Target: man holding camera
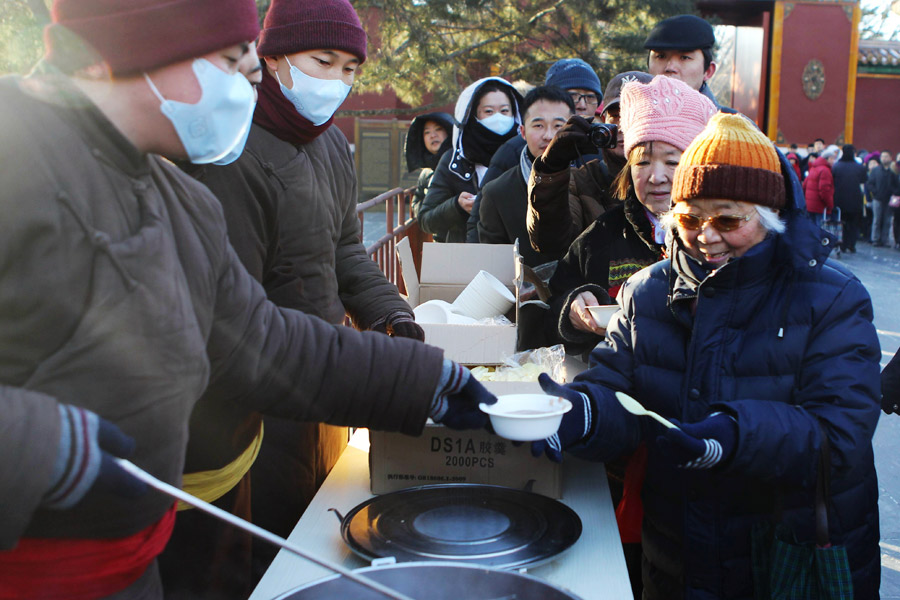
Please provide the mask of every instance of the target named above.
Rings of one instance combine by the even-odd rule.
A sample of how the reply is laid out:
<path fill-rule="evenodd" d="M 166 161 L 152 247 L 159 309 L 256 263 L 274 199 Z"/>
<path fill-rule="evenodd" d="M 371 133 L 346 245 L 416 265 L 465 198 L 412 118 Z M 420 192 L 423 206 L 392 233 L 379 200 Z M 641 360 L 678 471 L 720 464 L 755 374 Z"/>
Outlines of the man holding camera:
<path fill-rule="evenodd" d="M 615 177 L 625 164 L 623 137 L 618 128 L 621 85 L 629 81 L 648 83 L 653 76 L 639 71 L 629 71 L 615 76 L 607 86 L 603 101 L 593 124 L 577 115 L 572 117 L 534 163 L 528 185 L 527 229 L 531 247 L 543 255 L 557 259 L 563 256 L 574 239 L 601 215 L 619 202 L 609 191 Z M 604 160 L 592 160 L 577 168 L 570 168 L 571 161 L 582 155 L 595 154 L 600 150 Z"/>
<path fill-rule="evenodd" d="M 534 166 L 528 188 L 528 229 L 531 246 L 542 253 L 558 258 L 564 254 L 573 240 L 606 210 L 617 203 L 608 193 L 611 183 L 625 163 L 620 131 L 617 146 L 602 149 L 604 160 L 587 163 L 566 177 L 568 164 L 582 154 L 596 153 L 596 147 L 590 139 L 603 137 L 597 129 L 598 123 L 593 124 L 575 115 L 562 129 Z M 650 33 L 643 46 L 648 50 L 648 74 L 639 72 L 620 73 L 609 82 L 599 114 L 601 123 L 617 125 L 618 117 L 619 91 L 626 80 L 633 80 L 646 83 L 656 75 L 663 75 L 680 80 L 709 98 L 721 109 L 706 83 L 717 71 L 712 52 L 715 42 L 714 30 L 706 21 L 693 15 L 678 15 L 660 21 Z"/>
<path fill-rule="evenodd" d="M 487 184 L 482 190 L 477 227 L 480 243 L 507 244 L 514 243 L 516 239 L 521 239 L 520 251 L 526 264 L 533 267 L 549 262 L 556 258 L 543 255 L 524 243 L 526 238 L 527 184 L 535 157 L 540 156 L 576 109 L 573 99 L 567 91 L 554 86 L 541 86 L 533 89 L 526 95 L 522 104 L 523 122 L 519 131 L 526 144 L 519 154 L 518 164 Z"/>

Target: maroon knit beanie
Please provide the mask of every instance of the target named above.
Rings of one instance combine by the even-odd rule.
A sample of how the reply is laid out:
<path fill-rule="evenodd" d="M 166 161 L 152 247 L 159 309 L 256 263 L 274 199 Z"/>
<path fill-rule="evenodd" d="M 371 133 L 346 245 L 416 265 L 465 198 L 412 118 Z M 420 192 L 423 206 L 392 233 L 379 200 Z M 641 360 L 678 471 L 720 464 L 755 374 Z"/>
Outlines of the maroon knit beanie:
<path fill-rule="evenodd" d="M 257 49 L 260 57 L 286 55 L 308 50 L 341 50 L 354 55 L 363 63 L 366 58 L 366 34 L 360 23 L 360 19 L 348 0 L 272 0 L 265 18 Z"/>
<path fill-rule="evenodd" d="M 44 34 L 48 62 L 71 67 L 87 66 L 99 58 L 107 63 L 113 75 L 119 76 L 136 74 L 199 56 L 237 44 L 254 41 L 259 33 L 257 9 L 254 0 L 54 0 L 51 24 L 46 27 Z M 85 43 L 90 47 L 93 61 L 88 61 Z"/>

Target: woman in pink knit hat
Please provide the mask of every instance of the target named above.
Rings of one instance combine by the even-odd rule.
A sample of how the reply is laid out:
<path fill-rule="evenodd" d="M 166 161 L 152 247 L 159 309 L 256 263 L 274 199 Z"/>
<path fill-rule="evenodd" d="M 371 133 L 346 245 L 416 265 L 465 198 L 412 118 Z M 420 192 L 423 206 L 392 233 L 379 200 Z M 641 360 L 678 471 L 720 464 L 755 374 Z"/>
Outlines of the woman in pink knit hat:
<path fill-rule="evenodd" d="M 658 216 L 669 210 L 673 175 L 682 152 L 717 110 L 710 100 L 679 80 L 658 75 L 649 83 L 629 82 L 623 86 L 621 96 L 621 119 L 627 163 L 613 184 L 622 203 L 602 215 L 573 242 L 550 281 L 552 296 L 550 303 L 549 334 L 552 339 L 564 343 L 570 353 L 587 353 L 603 340 L 606 324 L 595 321 L 587 307 L 614 304 L 620 286 L 633 274 L 659 260 L 663 255 L 665 232 L 659 224 Z M 643 474 L 644 454 L 640 448 L 628 467 L 629 475 L 626 479 L 624 462 L 607 465 L 614 502 L 624 496 L 616 512 L 636 598 L 640 587 L 640 482 Z"/>

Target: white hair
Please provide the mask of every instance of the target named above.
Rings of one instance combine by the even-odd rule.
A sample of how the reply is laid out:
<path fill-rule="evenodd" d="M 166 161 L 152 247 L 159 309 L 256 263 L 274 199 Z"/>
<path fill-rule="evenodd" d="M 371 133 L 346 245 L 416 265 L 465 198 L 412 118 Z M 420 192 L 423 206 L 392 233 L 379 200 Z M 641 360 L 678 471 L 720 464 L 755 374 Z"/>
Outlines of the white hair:
<path fill-rule="evenodd" d="M 766 206 L 754 205 L 759 216 L 759 220 L 762 225 L 767 231 L 780 234 L 785 231 L 786 225 L 775 210 Z M 666 230 L 673 231 L 676 229 L 677 223 L 674 217 L 674 211 L 671 209 L 660 217 L 660 223 Z"/>
<path fill-rule="evenodd" d="M 820 157 L 827 159 L 833 157 L 837 157 L 841 153 L 841 149 L 835 145 L 830 145 L 824 149 L 820 155 Z"/>
<path fill-rule="evenodd" d="M 768 231 L 780 234 L 786 230 L 785 222 L 780 218 L 777 212 L 773 209 L 765 206 L 755 205 L 761 223 L 767 231 Z"/>

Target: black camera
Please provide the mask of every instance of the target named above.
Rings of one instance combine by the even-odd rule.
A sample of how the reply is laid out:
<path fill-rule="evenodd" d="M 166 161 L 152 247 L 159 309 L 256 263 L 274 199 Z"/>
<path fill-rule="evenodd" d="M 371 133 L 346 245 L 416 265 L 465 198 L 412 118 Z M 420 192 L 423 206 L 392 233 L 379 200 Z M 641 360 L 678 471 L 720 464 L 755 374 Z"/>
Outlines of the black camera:
<path fill-rule="evenodd" d="M 618 128 L 615 124 L 597 123 L 592 123 L 589 132 L 589 136 L 591 143 L 599 149 L 606 148 L 615 148 L 617 144 Z"/>

